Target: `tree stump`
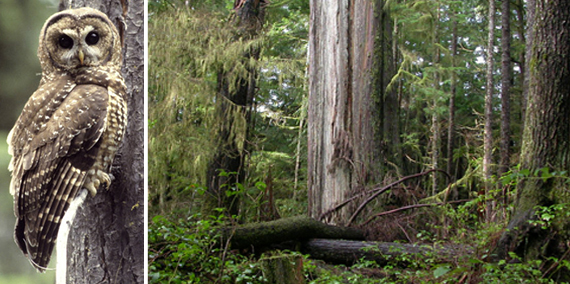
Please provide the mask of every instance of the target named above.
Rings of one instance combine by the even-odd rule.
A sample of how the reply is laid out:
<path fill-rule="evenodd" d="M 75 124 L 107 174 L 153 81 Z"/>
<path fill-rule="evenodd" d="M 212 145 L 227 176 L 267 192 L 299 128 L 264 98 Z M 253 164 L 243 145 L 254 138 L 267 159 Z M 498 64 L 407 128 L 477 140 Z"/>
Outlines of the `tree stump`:
<path fill-rule="evenodd" d="M 303 272 L 303 263 L 301 255 L 279 255 L 277 256 L 272 256 L 261 260 L 262 266 L 262 270 L 264 277 L 267 281 L 267 283 L 284 284 L 305 284 Z"/>

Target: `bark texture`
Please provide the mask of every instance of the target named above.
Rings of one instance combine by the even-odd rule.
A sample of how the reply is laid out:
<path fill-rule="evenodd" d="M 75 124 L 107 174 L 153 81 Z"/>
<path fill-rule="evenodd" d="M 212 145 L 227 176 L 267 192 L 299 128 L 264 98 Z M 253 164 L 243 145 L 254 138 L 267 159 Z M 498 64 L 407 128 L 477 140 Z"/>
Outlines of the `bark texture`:
<path fill-rule="evenodd" d="M 531 173 L 546 167 L 551 171 L 570 171 L 570 61 L 568 56 L 570 52 L 570 2 L 560 0 L 552 1 L 544 0 L 537 0 L 534 25 L 532 29 L 532 52 L 529 62 L 530 79 L 529 86 L 529 101 L 526 117 L 521 157 L 521 169 L 529 169 Z M 531 225 L 528 221 L 535 218 L 535 206 L 548 206 L 570 202 L 570 196 L 565 178 L 544 178 L 529 177 L 518 183 L 514 216 L 509 225 L 510 232 L 504 235 L 500 243 L 500 256 L 504 256 L 506 252 L 513 250 L 529 259 L 535 259 L 542 256 L 553 256 L 558 257 L 567 250 L 570 233 L 570 221 L 563 216 L 553 220 L 551 226 L 546 229 Z M 561 272 L 568 275 L 568 271 Z"/>
<path fill-rule="evenodd" d="M 381 160 L 376 163 L 377 170 L 374 175 L 383 177 L 392 175 L 398 177 L 407 172 L 404 165 L 403 154 L 400 135 L 400 116 L 401 110 L 400 105 L 402 80 L 389 89 L 387 88 L 398 68 L 400 51 L 398 47 L 398 29 L 397 20 L 391 18 L 387 12 L 383 9 L 376 8 L 377 22 L 377 26 L 375 46 L 375 64 L 373 69 L 374 83 L 373 89 L 375 93 L 375 99 L 377 103 L 377 108 L 380 113 L 378 116 L 381 121 L 377 124 L 381 127 L 376 135 L 377 139 L 381 141 L 379 156 Z M 376 7 L 383 7 L 385 1 L 376 1 Z"/>
<path fill-rule="evenodd" d="M 378 27 L 374 10 L 381 2 L 375 4 L 371 1 L 359 0 L 324 1 L 312 0 L 309 38 L 309 95 L 308 118 L 308 166 L 309 216 L 316 218 L 336 204 L 364 189 L 364 185 L 374 176 L 373 170 L 376 159 L 375 153 L 379 148 L 375 143 L 374 117 L 376 113 L 373 97 L 372 71 L 374 67 L 375 39 Z M 344 224 L 350 215 L 350 208 L 346 207 L 328 217 L 327 222 L 335 224 Z"/>
<path fill-rule="evenodd" d="M 68 249 L 68 262 L 67 283 L 144 283 L 144 212 L 145 208 L 144 195 L 144 121 L 143 117 L 144 98 L 144 4 L 142 0 L 123 1 L 115 0 L 113 1 L 62 1 L 60 8 L 74 8 L 88 6 L 104 11 L 118 28 L 123 40 L 123 74 L 128 90 L 128 124 L 123 143 L 116 157 L 112 171 L 114 178 L 108 191 L 99 191 L 94 198 L 88 197 L 83 205 L 78 211 L 69 236 Z"/>

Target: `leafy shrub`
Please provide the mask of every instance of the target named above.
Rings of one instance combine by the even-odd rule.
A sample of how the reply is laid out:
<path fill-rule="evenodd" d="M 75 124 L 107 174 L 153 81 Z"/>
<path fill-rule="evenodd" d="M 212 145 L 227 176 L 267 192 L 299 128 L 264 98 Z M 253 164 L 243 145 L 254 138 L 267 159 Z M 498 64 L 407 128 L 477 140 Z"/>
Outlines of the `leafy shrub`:
<path fill-rule="evenodd" d="M 184 220 L 172 221 L 163 216 L 155 216 L 149 226 L 149 283 L 263 283 L 263 277 L 258 264 L 250 261 L 247 257 L 227 251 L 220 242 L 220 236 L 216 228 L 225 224 L 223 215 L 203 217 L 199 213 Z"/>

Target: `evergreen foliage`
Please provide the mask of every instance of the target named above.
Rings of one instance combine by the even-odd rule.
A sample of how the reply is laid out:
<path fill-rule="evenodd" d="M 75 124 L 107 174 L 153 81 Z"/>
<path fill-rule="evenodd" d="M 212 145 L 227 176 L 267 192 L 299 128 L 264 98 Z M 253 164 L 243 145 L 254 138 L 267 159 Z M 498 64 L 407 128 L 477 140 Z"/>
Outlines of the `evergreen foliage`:
<path fill-rule="evenodd" d="M 257 38 L 237 40 L 240 31 L 231 25 L 233 1 L 206 1 L 151 1 L 149 23 L 149 184 L 150 216 L 165 214 L 153 220 L 149 230 L 150 239 L 157 243 L 151 256 L 151 283 L 173 282 L 264 283 L 259 261 L 224 248 L 212 250 L 211 225 L 262 220 L 264 206 L 273 201 L 282 217 L 307 212 L 306 113 L 307 88 L 306 65 L 309 24 L 309 0 L 273 0 L 267 8 L 264 28 Z M 397 268 L 398 260 L 383 266 L 363 260 L 353 268 L 333 267 L 308 259 L 304 260 L 305 279 L 310 283 L 550 283 L 551 271 L 570 266 L 565 258 L 527 261 L 515 255 L 508 256 L 510 261 L 489 262 L 489 258 L 513 211 L 514 190 L 521 179 L 565 178 L 566 172 L 550 172 L 547 168 L 535 174 L 514 165 L 519 164 L 524 108 L 522 58 L 525 54 L 525 1 L 513 1 L 511 57 L 514 64 L 511 91 L 511 142 L 512 152 L 509 171 L 500 177 L 494 177 L 489 195 L 480 194 L 484 184 L 482 167 L 484 126 L 485 60 L 487 45 L 488 3 L 483 1 L 423 0 L 389 1 L 381 7 L 391 18 L 395 75 L 387 83 L 386 91 L 395 92 L 399 106 L 395 120 L 387 123 L 398 124 L 401 157 L 387 153 L 382 166 L 386 168 L 379 184 L 367 185 L 363 190 L 380 187 L 407 176 L 452 163 L 452 180 L 423 178 L 401 184 L 387 191 L 369 213 L 373 214 L 411 204 L 444 202 L 453 199 L 471 199 L 466 204 L 435 206 L 407 211 L 378 219 L 368 225 L 369 237 L 382 240 L 471 245 L 475 253 L 437 265 L 431 258 L 415 261 L 412 268 Z M 216 126 L 231 121 L 240 125 L 231 136 L 247 153 L 246 179 L 238 183 L 225 185 L 228 194 L 239 194 L 245 205 L 237 218 L 231 219 L 216 211 L 210 215 L 197 215 L 205 190 L 208 163 L 215 154 L 214 140 Z M 216 92 L 218 71 L 222 70 L 236 82 L 247 73 L 248 67 L 257 70 L 255 98 L 250 122 L 235 113 L 228 113 L 225 121 L 216 118 L 215 112 L 222 97 Z M 529 225 L 538 228 L 556 224 L 567 215 L 564 205 L 538 207 L 539 218 Z M 452 157 L 433 156 L 435 150 L 445 154 L 449 112 L 448 103 L 452 95 L 455 100 L 455 132 Z M 496 221 L 488 224 L 483 215 L 484 205 L 488 200 L 497 200 Z M 260 50 L 260 60 L 243 62 L 243 54 L 254 47 Z M 499 118 L 500 98 L 496 92 L 493 97 L 493 116 Z M 457 55 L 450 52 L 455 24 L 457 28 Z M 500 89 L 500 72 L 498 67 L 493 70 L 495 91 Z M 493 141 L 499 141 L 499 121 L 493 121 Z M 377 89 L 375 104 L 383 103 L 385 92 Z M 178 247 L 170 237 L 186 240 L 187 246 Z M 500 61 L 500 52 L 495 52 L 494 62 Z M 494 43 L 497 49 L 501 41 L 500 34 Z M 499 155 L 498 150 L 493 152 L 495 162 Z M 267 200 L 270 193 L 276 200 Z"/>
<path fill-rule="evenodd" d="M 295 193 L 280 179 L 292 179 L 295 171 L 297 143 L 305 140 L 301 126 L 305 115 L 303 105 L 305 82 L 305 63 L 308 26 L 308 5 L 302 1 L 285 1 L 268 6 L 268 23 L 260 36 L 254 39 L 237 39 L 240 31 L 230 23 L 233 16 L 230 1 L 210 1 L 212 6 L 200 1 L 186 3 L 182 1 L 154 1 L 149 3 L 150 10 L 149 25 L 149 137 L 149 198 L 151 202 L 151 211 L 160 212 L 170 211 L 175 208 L 197 210 L 193 201 L 198 201 L 203 193 L 208 163 L 213 157 L 215 149 L 216 125 L 232 121 L 236 125 L 230 138 L 243 150 L 246 142 L 253 148 L 248 169 L 250 185 L 265 179 L 267 173 L 254 171 L 266 165 L 273 165 L 277 187 L 286 190 L 280 195 L 289 196 Z M 226 120 L 216 120 L 215 108 L 223 98 L 216 92 L 218 71 L 227 74 L 229 82 L 235 82 L 247 75 L 248 68 L 260 69 L 254 107 L 252 140 L 246 140 L 246 119 L 237 112 L 228 112 Z M 242 61 L 243 54 L 253 48 L 261 50 L 260 60 Z M 230 84 L 230 91 L 237 86 Z"/>

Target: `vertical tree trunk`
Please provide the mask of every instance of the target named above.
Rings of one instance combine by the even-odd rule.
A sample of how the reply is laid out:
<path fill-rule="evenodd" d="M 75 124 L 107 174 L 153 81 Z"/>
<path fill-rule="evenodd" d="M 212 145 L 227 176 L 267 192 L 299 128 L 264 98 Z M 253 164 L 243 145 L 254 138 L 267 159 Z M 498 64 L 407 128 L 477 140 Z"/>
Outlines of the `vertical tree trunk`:
<path fill-rule="evenodd" d="M 441 143 L 441 128 L 438 111 L 439 105 L 438 98 L 439 94 L 433 97 L 432 124 L 431 129 L 432 133 L 431 142 L 431 151 L 432 169 L 439 169 L 439 162 Z M 440 7 L 438 3 L 436 10 L 436 16 L 434 20 L 433 35 L 433 40 L 432 45 L 434 48 L 434 57 L 433 61 L 436 66 L 440 63 L 439 37 L 438 32 L 438 28 L 440 17 L 439 9 Z M 432 177 L 432 195 L 437 194 L 438 184 L 438 175 L 434 174 Z M 433 87 L 436 92 L 439 92 L 440 77 L 437 71 L 434 75 L 434 80 Z"/>
<path fill-rule="evenodd" d="M 501 117 L 500 160 L 498 172 L 498 176 L 500 176 L 504 173 L 507 172 L 510 165 L 510 148 L 511 141 L 510 132 L 510 99 L 511 77 L 512 70 L 511 65 L 510 42 L 511 42 L 510 23 L 510 0 L 502 0 L 502 32 L 501 43 L 502 47 L 501 84 Z"/>
<path fill-rule="evenodd" d="M 387 86 L 396 72 L 398 63 L 397 32 L 398 27 L 395 20 L 392 25 L 392 19 L 383 11 L 378 11 L 378 38 L 375 43 L 376 56 L 375 77 L 375 88 L 379 103 L 378 108 L 380 112 L 381 128 L 378 132 L 381 143 L 381 152 L 380 154 L 385 161 L 379 164 L 378 174 L 381 176 L 391 176 L 391 172 L 398 176 L 404 175 L 402 147 L 400 141 L 400 105 L 398 88 L 394 87 L 387 89 Z"/>
<path fill-rule="evenodd" d="M 146 205 L 144 201 L 144 121 L 143 117 L 144 87 L 144 4 L 142 0 L 128 1 L 67 1 L 60 3 L 67 6 L 61 8 L 93 7 L 106 13 L 118 28 L 123 40 L 123 76 L 127 85 L 128 101 L 128 124 L 123 143 L 116 157 L 112 171 L 114 178 L 108 191 L 101 190 L 94 198 L 88 197 L 77 213 L 69 237 L 67 253 L 68 258 L 67 283 L 143 283 L 145 278 L 144 271 L 144 209 Z"/>
<path fill-rule="evenodd" d="M 483 169 L 483 175 L 485 187 L 485 195 L 487 199 L 485 211 L 485 217 L 487 221 L 491 221 L 495 202 L 489 197 L 492 185 L 491 181 L 492 149 L 492 118 L 493 120 L 492 111 L 492 102 L 494 90 L 493 77 L 493 73 L 494 67 L 493 62 L 494 35 L 495 21 L 494 22 L 495 14 L 495 0 L 489 0 L 489 10 L 488 19 L 489 23 L 488 28 L 488 37 L 487 56 L 486 60 L 487 68 L 485 106 L 484 146 Z"/>
<path fill-rule="evenodd" d="M 453 172 L 453 151 L 454 145 L 455 123 L 455 104 L 456 86 L 457 76 L 454 71 L 451 76 L 450 90 L 448 127 L 447 156 L 447 167 L 446 171 L 451 175 L 452 179 L 450 182 L 453 182 L 455 175 Z M 453 23 L 452 40 L 451 45 L 452 67 L 456 68 L 457 46 L 457 23 L 456 19 Z"/>
<path fill-rule="evenodd" d="M 305 119 L 301 118 L 299 122 L 299 128 L 297 138 L 297 143 L 295 153 L 295 162 L 294 183 L 294 195 L 296 195 L 298 187 L 299 176 L 301 165 L 301 144 L 303 136 L 304 124 Z"/>
<path fill-rule="evenodd" d="M 545 167 L 552 171 L 570 171 L 570 61 L 567 56 L 570 52 L 570 2 L 563 0 L 537 0 L 530 60 L 529 103 L 526 118 L 521 156 L 521 169 L 528 169 L 532 173 Z M 566 178 L 551 178 L 545 179 L 529 177 L 518 183 L 514 215 L 509 225 L 510 232 L 503 237 L 500 248 L 503 252 L 513 250 L 529 259 L 552 256 L 559 257 L 569 249 L 570 233 L 570 222 L 564 214 L 557 216 L 546 230 L 528 223 L 529 219 L 535 219 L 535 206 L 548 206 L 570 202 Z M 562 269 L 560 281 L 568 281 L 570 275 L 566 269 Z"/>
<path fill-rule="evenodd" d="M 522 84 L 522 92 L 513 92 L 514 97 L 511 101 L 520 101 L 520 105 L 514 104 L 513 111 L 516 107 L 520 107 L 520 116 L 515 119 L 516 121 L 520 121 L 520 127 L 521 133 L 524 128 L 524 116 L 526 109 L 527 88 L 528 84 L 527 65 L 527 59 L 526 52 L 521 52 L 518 62 L 512 62 L 519 65 L 520 73 L 519 77 Z M 521 0 L 517 0 L 514 4 L 514 10 L 516 13 L 516 20 L 515 25 L 517 29 L 517 35 L 521 43 L 526 47 L 527 38 L 528 34 L 527 30 L 531 30 L 525 27 L 528 16 L 528 13 L 529 9 L 525 9 L 525 1 Z M 518 144 L 519 141 L 514 141 Z M 512 35 L 511 38 L 512 41 Z"/>
<path fill-rule="evenodd" d="M 527 15 L 526 24 L 527 28 L 526 32 L 525 51 L 524 55 L 526 64 L 524 66 L 524 73 L 523 90 L 522 119 L 523 123 L 522 127 L 525 129 L 526 127 L 524 124 L 526 121 L 526 113 L 529 95 L 528 94 L 530 86 L 530 58 L 532 53 L 531 49 L 534 41 L 534 28 L 535 12 L 536 0 L 527 0 Z"/>
<path fill-rule="evenodd" d="M 316 218 L 336 204 L 360 190 L 370 178 L 375 161 L 375 153 L 378 148 L 375 144 L 374 117 L 375 112 L 372 95 L 373 91 L 372 77 L 375 38 L 378 26 L 375 18 L 374 3 L 366 0 L 352 0 L 330 1 L 311 0 L 311 18 L 309 46 L 309 95 L 308 118 L 308 167 L 309 215 Z M 351 210 L 348 206 L 330 215 L 326 221 L 330 223 L 344 224 L 350 216 Z M 381 0 L 376 5 L 381 12 Z"/>
<path fill-rule="evenodd" d="M 219 122 L 215 142 L 217 146 L 216 154 L 208 167 L 207 180 L 209 194 L 203 209 L 207 212 L 216 207 L 225 208 L 230 215 L 238 215 L 240 210 L 239 190 L 236 186 L 237 183 L 243 183 L 245 178 L 245 163 L 247 144 L 251 119 L 251 109 L 256 88 L 257 73 L 255 67 L 249 66 L 249 62 L 258 60 L 260 51 L 255 47 L 243 54 L 243 64 L 247 70 L 246 74 L 239 74 L 237 79 L 227 70 L 223 70 L 218 73 L 218 90 L 220 97 L 217 112 Z M 250 40 L 256 36 L 263 24 L 265 0 L 234 0 L 234 10 L 236 14 L 235 22 L 240 30 L 240 36 L 235 40 Z M 228 195 L 225 191 L 233 191 L 233 195 Z"/>

